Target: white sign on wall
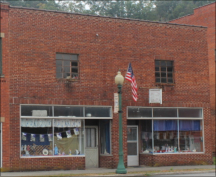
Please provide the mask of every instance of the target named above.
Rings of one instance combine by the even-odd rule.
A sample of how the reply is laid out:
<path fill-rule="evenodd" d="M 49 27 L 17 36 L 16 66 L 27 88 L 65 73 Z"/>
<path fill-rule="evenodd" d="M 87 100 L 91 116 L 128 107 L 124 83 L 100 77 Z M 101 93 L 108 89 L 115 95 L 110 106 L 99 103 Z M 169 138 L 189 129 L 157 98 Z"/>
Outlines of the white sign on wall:
<path fill-rule="evenodd" d="M 149 103 L 158 103 L 162 104 L 162 89 L 149 89 Z"/>
<path fill-rule="evenodd" d="M 114 113 L 118 113 L 119 109 L 119 102 L 118 93 L 114 93 Z"/>

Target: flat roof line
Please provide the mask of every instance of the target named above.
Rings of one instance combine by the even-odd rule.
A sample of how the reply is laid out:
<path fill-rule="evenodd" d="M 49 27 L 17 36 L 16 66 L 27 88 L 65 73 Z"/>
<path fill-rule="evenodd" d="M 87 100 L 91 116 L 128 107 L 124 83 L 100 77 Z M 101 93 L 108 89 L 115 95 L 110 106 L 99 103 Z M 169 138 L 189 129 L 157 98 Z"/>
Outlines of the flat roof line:
<path fill-rule="evenodd" d="M 95 17 L 106 18 L 116 19 L 127 20 L 135 21 L 146 22 L 152 23 L 167 24 L 171 25 L 184 26 L 195 27 L 206 28 L 208 27 L 202 26 L 191 25 L 183 24 L 172 23 L 166 22 L 152 21 L 146 20 L 134 19 L 128 18 L 116 17 L 104 16 L 96 15 L 84 14 L 76 13 L 68 12 L 53 10 L 40 9 L 34 8 L 21 7 L 17 6 L 8 6 L 11 8 L 23 9 L 34 10 L 39 11 L 52 12 L 57 13 L 72 14 L 76 15 L 89 16 Z"/>

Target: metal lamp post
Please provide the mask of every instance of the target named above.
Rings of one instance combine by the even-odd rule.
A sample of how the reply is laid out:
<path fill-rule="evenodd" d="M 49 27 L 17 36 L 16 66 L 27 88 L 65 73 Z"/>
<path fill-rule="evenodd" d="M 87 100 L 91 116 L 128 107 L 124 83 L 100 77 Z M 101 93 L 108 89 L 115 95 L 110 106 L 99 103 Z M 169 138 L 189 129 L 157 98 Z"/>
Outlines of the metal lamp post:
<path fill-rule="evenodd" d="M 124 80 L 124 77 L 122 76 L 120 71 L 119 70 L 115 78 L 115 83 L 116 83 L 118 87 L 119 103 L 119 112 L 118 110 L 119 116 L 119 160 L 116 172 L 118 174 L 126 174 L 127 172 L 127 170 L 125 169 L 123 157 L 123 135 L 122 131 L 123 133 L 122 126 L 122 100 L 121 95 L 122 95 L 121 91 Z"/>

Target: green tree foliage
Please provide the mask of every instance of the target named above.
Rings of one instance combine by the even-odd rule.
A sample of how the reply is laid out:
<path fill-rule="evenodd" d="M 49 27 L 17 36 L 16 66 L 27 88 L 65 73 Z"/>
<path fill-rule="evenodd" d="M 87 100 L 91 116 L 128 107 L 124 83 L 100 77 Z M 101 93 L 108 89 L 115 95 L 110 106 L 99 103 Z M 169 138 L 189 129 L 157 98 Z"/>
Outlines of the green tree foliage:
<path fill-rule="evenodd" d="M 19 6 L 23 7 L 36 8 L 42 9 L 53 10 L 61 10 L 61 6 L 53 0 L 42 0 L 38 1 L 30 0 L 4 0 L 4 2 L 8 2 L 11 6 Z"/>
<path fill-rule="evenodd" d="M 193 13 L 193 9 L 215 1 L 216 0 L 204 0 L 206 1 L 198 0 L 177 0 L 179 1 L 171 0 L 164 1 L 160 0 L 86 0 L 82 1 L 78 0 L 42 0 L 38 1 L 28 0 L 3 0 L 9 3 L 13 6 L 19 6 L 36 8 L 43 9 L 54 10 L 58 10 L 75 13 L 89 14 L 94 15 L 106 16 L 126 18 L 130 18 L 147 20 L 154 21 L 169 21 L 180 17 L 186 15 Z"/>

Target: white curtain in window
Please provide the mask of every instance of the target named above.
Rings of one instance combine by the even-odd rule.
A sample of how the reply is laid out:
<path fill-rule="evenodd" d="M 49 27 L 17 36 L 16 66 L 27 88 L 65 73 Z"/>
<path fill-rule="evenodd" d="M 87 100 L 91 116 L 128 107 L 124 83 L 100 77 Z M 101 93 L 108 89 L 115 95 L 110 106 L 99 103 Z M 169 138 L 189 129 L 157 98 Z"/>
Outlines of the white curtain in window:
<path fill-rule="evenodd" d="M 55 119 L 54 122 L 54 127 L 58 127 L 60 128 L 63 127 L 61 128 L 66 127 L 81 127 L 81 120 L 66 119 Z"/>
<path fill-rule="evenodd" d="M 21 119 L 21 127 L 51 127 L 52 125 L 52 119 Z M 81 120 L 64 119 L 56 119 L 58 120 L 54 120 L 54 127 L 64 128 L 65 127 L 81 127 Z"/>
<path fill-rule="evenodd" d="M 51 127 L 52 124 L 52 120 L 50 119 L 21 119 L 21 127 Z"/>

